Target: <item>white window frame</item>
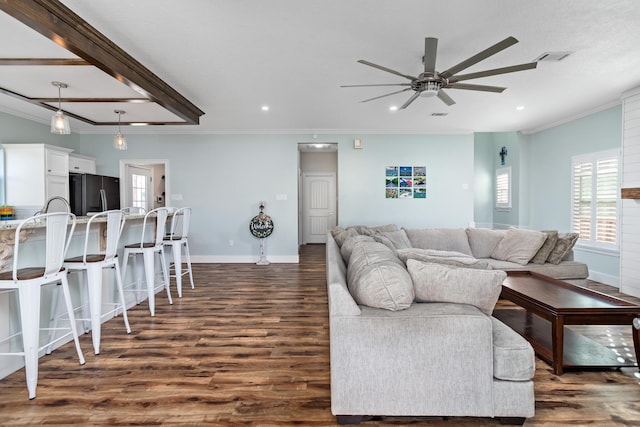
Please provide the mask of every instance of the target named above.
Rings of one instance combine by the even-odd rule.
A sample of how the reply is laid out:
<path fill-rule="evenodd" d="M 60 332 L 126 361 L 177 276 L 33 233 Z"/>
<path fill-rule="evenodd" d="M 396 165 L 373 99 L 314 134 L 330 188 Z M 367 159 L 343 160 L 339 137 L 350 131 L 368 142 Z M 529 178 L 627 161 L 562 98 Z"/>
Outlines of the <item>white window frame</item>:
<path fill-rule="evenodd" d="M 587 250 L 591 249 L 600 252 L 619 253 L 620 219 L 621 204 L 620 197 L 621 164 L 620 151 L 617 149 L 613 149 L 604 151 L 573 156 L 571 160 L 571 228 L 572 232 L 578 232 L 574 214 L 576 190 L 575 181 L 575 165 L 580 164 L 591 163 L 591 197 L 589 233 L 590 235 L 588 239 L 581 236 L 578 240 L 577 245 Z M 597 233 L 598 219 L 597 214 L 598 190 L 598 177 L 597 166 L 599 161 L 608 160 L 606 159 L 617 158 L 616 197 L 616 230 L 615 243 L 597 241 Z"/>
<path fill-rule="evenodd" d="M 497 210 L 510 210 L 512 207 L 512 175 L 511 166 L 507 166 L 496 169 L 495 176 L 495 206 Z M 503 190 L 500 184 L 501 182 L 500 177 L 506 175 L 506 200 L 502 200 L 499 193 Z"/>

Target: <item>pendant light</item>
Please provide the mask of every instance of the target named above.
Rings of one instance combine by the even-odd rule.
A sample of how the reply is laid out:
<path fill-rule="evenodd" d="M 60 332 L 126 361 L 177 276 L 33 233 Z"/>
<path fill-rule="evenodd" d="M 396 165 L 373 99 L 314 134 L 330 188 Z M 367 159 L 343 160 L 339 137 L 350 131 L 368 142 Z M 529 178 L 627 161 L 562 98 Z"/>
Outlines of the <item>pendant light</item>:
<path fill-rule="evenodd" d="M 58 87 L 58 97 L 59 101 L 58 110 L 51 118 L 51 125 L 50 129 L 51 133 L 60 134 L 71 134 L 69 121 L 67 116 L 65 116 L 61 109 L 61 88 L 66 88 L 69 86 L 64 83 L 56 81 L 52 81 L 52 85 Z"/>
<path fill-rule="evenodd" d="M 114 110 L 115 113 L 118 114 L 118 133 L 115 135 L 113 145 L 114 148 L 120 150 L 126 150 L 127 148 L 127 144 L 125 136 L 121 133 L 120 129 L 121 123 L 121 115 L 125 114 L 126 112 L 122 110 Z"/>

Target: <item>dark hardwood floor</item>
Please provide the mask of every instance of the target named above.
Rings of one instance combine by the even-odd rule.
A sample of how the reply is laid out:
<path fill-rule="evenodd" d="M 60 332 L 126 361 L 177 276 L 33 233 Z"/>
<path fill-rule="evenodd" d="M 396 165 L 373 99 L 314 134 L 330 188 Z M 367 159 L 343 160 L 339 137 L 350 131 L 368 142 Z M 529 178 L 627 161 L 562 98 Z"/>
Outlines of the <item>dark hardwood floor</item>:
<path fill-rule="evenodd" d="M 330 411 L 328 325 L 323 244 L 302 247 L 300 264 L 272 264 L 266 267 L 247 264 L 194 264 L 196 289 L 185 288 L 182 300 L 174 296 L 174 306 L 169 306 L 161 292 L 156 299 L 156 318 L 150 318 L 146 302 L 128 311 L 133 334 L 125 334 L 121 317 L 103 324 L 102 354 L 93 356 L 90 334 L 80 338 L 87 362 L 84 366 L 78 365 L 73 345 L 69 343 L 40 359 L 40 372 L 36 399 L 28 401 L 23 369 L 0 381 L 0 425 L 106 425 L 333 426 L 336 422 Z M 571 372 L 555 377 L 546 363 L 537 359 L 536 384 L 536 417 L 526 421 L 527 426 L 589 425 L 594 426 L 640 426 L 640 376 L 635 369 Z M 386 418 L 366 420 L 363 426 L 429 425 L 460 426 L 499 425 L 498 421 L 490 419 L 438 418 Z M 582 332 L 623 352 L 632 346 L 629 327 L 588 327 Z M 600 290 L 613 293 L 613 288 L 593 283 Z"/>

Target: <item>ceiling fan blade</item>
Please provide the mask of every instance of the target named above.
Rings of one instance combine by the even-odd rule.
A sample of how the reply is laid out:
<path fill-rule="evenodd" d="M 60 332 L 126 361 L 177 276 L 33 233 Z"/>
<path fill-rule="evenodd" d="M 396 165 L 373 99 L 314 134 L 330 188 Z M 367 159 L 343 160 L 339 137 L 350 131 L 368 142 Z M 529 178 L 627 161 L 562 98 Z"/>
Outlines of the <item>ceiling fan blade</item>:
<path fill-rule="evenodd" d="M 473 73 L 463 75 L 453 76 L 448 80 L 453 83 L 460 81 L 473 79 L 514 72 L 522 71 L 536 68 L 538 62 L 531 62 L 533 63 L 528 63 L 517 65 L 494 69 Z"/>
<path fill-rule="evenodd" d="M 385 97 L 400 93 L 410 90 L 411 90 L 411 88 L 407 88 L 405 89 L 404 89 L 390 93 L 379 96 L 378 96 L 360 101 L 361 103 L 367 102 Z"/>
<path fill-rule="evenodd" d="M 370 84 L 350 85 L 341 85 L 340 87 L 344 88 L 353 87 L 368 87 L 389 86 L 409 86 L 412 84 L 408 83 L 399 83 L 395 84 Z"/>
<path fill-rule="evenodd" d="M 470 84 L 462 83 L 453 83 L 446 86 L 447 88 L 460 89 L 471 90 L 491 92 L 499 93 L 503 92 L 506 88 L 504 87 Z"/>
<path fill-rule="evenodd" d="M 462 62 L 440 73 L 441 77 L 448 78 L 461 71 L 503 50 L 518 42 L 518 40 L 511 36 L 484 50 Z"/>
<path fill-rule="evenodd" d="M 406 78 L 410 80 L 415 80 L 416 78 L 417 77 L 410 76 L 380 65 L 372 63 L 368 61 L 364 60 L 358 60 L 359 63 L 373 67 L 381 70 L 387 72 Z"/>
<path fill-rule="evenodd" d="M 437 94 L 437 97 L 441 100 L 447 105 L 450 106 L 455 104 L 455 101 L 447 94 L 442 90 L 439 90 Z"/>
<path fill-rule="evenodd" d="M 425 39 L 425 47 L 423 60 L 424 64 L 424 71 L 430 73 L 435 73 L 436 60 L 438 39 L 429 37 Z"/>
<path fill-rule="evenodd" d="M 399 108 L 402 109 L 406 109 L 414 100 L 418 98 L 421 92 L 416 92 Z"/>

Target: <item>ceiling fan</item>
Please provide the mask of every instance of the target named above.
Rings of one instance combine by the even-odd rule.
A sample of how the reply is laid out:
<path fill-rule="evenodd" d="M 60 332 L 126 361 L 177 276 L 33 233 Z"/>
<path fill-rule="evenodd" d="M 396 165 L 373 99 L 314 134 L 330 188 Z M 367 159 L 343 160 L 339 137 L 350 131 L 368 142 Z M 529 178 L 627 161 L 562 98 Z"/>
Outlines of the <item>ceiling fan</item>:
<path fill-rule="evenodd" d="M 340 87 L 404 86 L 408 86 L 401 90 L 378 96 L 360 101 L 367 102 L 411 90 L 415 92 L 399 109 L 405 109 L 421 95 L 428 97 L 436 96 L 449 106 L 455 104 L 454 100 L 441 89 L 462 89 L 500 93 L 504 91 L 505 87 L 492 86 L 464 83 L 459 83 L 463 81 L 536 68 L 537 62 L 528 63 L 466 74 L 455 75 L 459 72 L 513 45 L 519 41 L 513 37 L 508 37 L 492 46 L 442 72 L 435 71 L 438 38 L 426 37 L 425 42 L 425 51 L 423 59 L 424 71 L 417 76 L 408 75 L 397 71 L 362 59 L 356 62 L 411 80 L 407 83 L 346 85 Z"/>

